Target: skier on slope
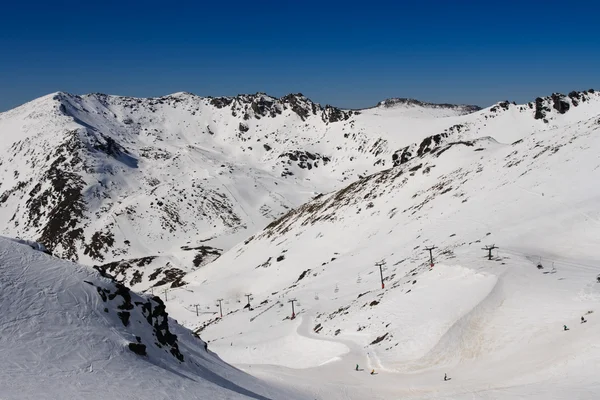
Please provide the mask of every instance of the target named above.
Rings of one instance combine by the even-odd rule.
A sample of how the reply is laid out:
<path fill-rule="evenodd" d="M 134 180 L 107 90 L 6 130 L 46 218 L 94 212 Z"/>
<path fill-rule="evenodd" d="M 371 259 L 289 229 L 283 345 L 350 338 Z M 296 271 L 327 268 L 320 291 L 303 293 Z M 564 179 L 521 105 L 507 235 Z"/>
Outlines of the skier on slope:
<path fill-rule="evenodd" d="M 358 371 L 359 370 L 359 366 L 360 365 L 356 364 L 356 369 L 354 370 Z"/>
<path fill-rule="evenodd" d="M 581 319 L 581 323 L 583 323 L 587 322 L 587 321 L 582 315 Z"/>
<path fill-rule="evenodd" d="M 568 331 L 569 329 L 565 324 L 564 327 L 564 331 Z"/>
<path fill-rule="evenodd" d="M 370 374 L 373 375 L 375 374 L 375 370 L 373 369 Z"/>
<path fill-rule="evenodd" d="M 444 381 L 447 381 L 448 380 L 446 372 L 444 376 Z"/>

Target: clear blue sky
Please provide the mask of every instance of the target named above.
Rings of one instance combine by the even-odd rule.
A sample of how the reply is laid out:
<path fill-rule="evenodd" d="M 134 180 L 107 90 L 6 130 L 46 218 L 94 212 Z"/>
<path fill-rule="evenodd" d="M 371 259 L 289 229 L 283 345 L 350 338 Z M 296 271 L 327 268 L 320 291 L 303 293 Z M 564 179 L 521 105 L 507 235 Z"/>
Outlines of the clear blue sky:
<path fill-rule="evenodd" d="M 200 95 L 231 95 L 261 91 L 277 96 L 299 91 L 316 101 L 343 107 L 368 107 L 387 97 L 411 97 L 426 101 L 488 105 L 501 100 L 529 101 L 539 95 L 600 87 L 600 29 L 597 25 L 600 2 L 585 1 L 491 0 L 475 1 L 336 1 L 332 0 L 178 1 L 87 1 L 6 1 L 0 7 L 0 112 L 39 96 L 59 90 L 80 94 L 95 92 L 135 96 L 158 96 L 180 91 L 188 91 Z"/>

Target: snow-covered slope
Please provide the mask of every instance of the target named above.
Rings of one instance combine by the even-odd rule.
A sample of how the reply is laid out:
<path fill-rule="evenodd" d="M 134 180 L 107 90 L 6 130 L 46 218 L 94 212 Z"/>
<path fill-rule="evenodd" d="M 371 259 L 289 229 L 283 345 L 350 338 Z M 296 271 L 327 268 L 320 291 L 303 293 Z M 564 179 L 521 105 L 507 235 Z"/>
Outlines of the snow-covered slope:
<path fill-rule="evenodd" d="M 102 277 L 91 269 L 54 258 L 34 249 L 35 243 L 21 243 L 0 237 L 0 309 L 0 351 L 2 358 L 0 369 L 0 399 L 134 399 L 147 398 L 176 399 L 265 399 L 303 398 L 293 392 L 276 389 L 224 363 L 210 348 L 205 352 L 203 341 L 168 317 L 163 303 L 159 298 L 140 297 L 125 287 Z"/>
<path fill-rule="evenodd" d="M 470 106 L 437 105 L 406 99 L 390 99 L 366 110 L 345 110 L 317 104 L 300 94 L 288 95 L 278 99 L 262 94 L 204 99 L 185 92 L 159 98 L 143 99 L 95 94 L 80 96 L 57 92 L 0 115 L 0 221 L 4 235 L 37 239 L 56 255 L 90 265 L 97 265 L 137 291 L 165 284 L 175 287 L 183 284 L 187 273 L 202 267 L 291 209 L 321 194 L 337 190 L 360 178 L 423 155 L 437 145 L 489 136 L 502 143 L 510 143 L 531 133 L 557 129 L 583 120 L 597 109 L 599 94 L 589 90 L 564 96 L 556 94 L 521 106 L 504 102 L 483 110 Z"/>
<path fill-rule="evenodd" d="M 3 234 L 39 239 L 57 256 L 93 265 L 103 265 L 105 270 L 136 289 L 162 284 L 181 285 L 185 274 L 204 265 L 286 212 L 320 193 L 337 189 L 362 176 L 392 165 L 391 152 L 453 124 L 452 119 L 475 109 L 471 107 L 439 106 L 415 102 L 395 103 L 394 107 L 380 106 L 363 111 L 343 110 L 314 103 L 299 93 L 278 99 L 262 94 L 215 98 L 201 98 L 188 93 L 179 93 L 161 98 L 143 99 L 92 94 L 83 96 L 54 93 L 0 115 L 0 220 Z"/>
<path fill-rule="evenodd" d="M 545 97 L 524 105 L 502 102 L 483 110 L 394 99 L 358 112 L 319 106 L 299 94 L 278 99 L 261 94 L 231 98 L 202 98 L 183 93 L 156 99 L 137 99 L 100 95 L 74 96 L 59 92 L 0 115 L 0 218 L 5 233 L 39 240 L 55 254 L 91 264 L 140 290 L 150 287 L 161 299 L 140 297 L 81 266 L 48 258 L 34 242 L 0 242 L 2 317 L 0 343 L 9 361 L 1 372 L 10 383 L 0 397 L 34 396 L 42 383 L 52 398 L 115 396 L 131 385 L 130 397 L 219 398 L 296 398 L 301 392 L 318 399 L 409 398 L 597 398 L 600 391 L 593 367 L 600 361 L 600 349 L 593 343 L 599 334 L 600 270 L 596 253 L 600 223 L 600 192 L 594 184 L 600 177 L 600 96 L 592 90 Z M 212 354 L 203 353 L 202 342 L 173 322 L 167 326 L 162 302 L 179 323 L 198 332 L 224 360 L 272 383 L 274 389 L 229 367 Z M 59 378 L 71 376 L 77 384 L 67 389 Z M 435 267 L 430 268 L 428 246 L 434 246 Z M 490 261 L 482 246 L 496 245 Z M 217 300 L 221 299 L 224 317 L 219 319 Z M 146 357 L 128 350 L 137 350 L 146 345 Z M 379 375 L 353 370 L 356 364 Z M 291 320 L 291 300 L 297 316 Z M 442 381 L 445 371 L 454 379 Z M 244 307 L 250 294 L 251 309 Z"/>
<path fill-rule="evenodd" d="M 595 343 L 600 330 L 600 284 L 597 251 L 600 228 L 600 191 L 595 184 L 600 178 L 600 98 L 592 91 L 564 96 L 554 95 L 523 106 L 504 102 L 467 116 L 438 135 L 430 136 L 398 150 L 394 159 L 397 166 L 362 178 L 340 190 L 321 196 L 294 210 L 222 255 L 219 259 L 186 277 L 189 285 L 168 291 L 168 309 L 185 325 L 201 332 L 227 361 L 240 365 L 251 364 L 253 374 L 277 381 L 286 380 L 322 399 L 403 398 L 498 398 L 598 398 L 600 390 L 593 366 L 600 362 L 600 349 Z M 380 372 L 377 377 L 353 369 L 355 365 Z M 427 249 L 433 245 L 434 268 L 430 268 Z M 216 299 L 222 299 L 224 318 L 219 319 Z M 382 263 L 385 288 L 381 287 L 378 263 Z M 383 116 L 387 109 L 375 108 L 367 111 Z M 491 261 L 484 247 L 495 245 Z M 289 319 L 294 298 L 296 319 Z M 251 311 L 243 307 L 251 294 Z M 445 371 L 454 379 L 444 383 Z M 196 316 L 195 305 L 205 312 Z M 583 315 L 589 322 L 580 324 Z"/>

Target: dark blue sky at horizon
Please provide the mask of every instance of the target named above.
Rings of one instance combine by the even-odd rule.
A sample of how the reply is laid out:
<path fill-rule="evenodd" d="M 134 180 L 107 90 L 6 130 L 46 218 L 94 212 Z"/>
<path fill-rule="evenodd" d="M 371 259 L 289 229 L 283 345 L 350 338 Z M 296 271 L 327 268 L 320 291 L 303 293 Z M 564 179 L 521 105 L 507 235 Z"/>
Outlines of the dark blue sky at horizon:
<path fill-rule="evenodd" d="M 369 107 L 386 98 L 405 97 L 434 102 L 488 105 L 503 100 L 523 102 L 554 92 L 600 88 L 600 35 L 594 21 L 600 9 L 596 2 L 533 1 L 374 1 L 368 2 L 300 1 L 154 2 L 108 1 L 101 2 L 41 1 L 3 3 L 0 15 L 0 112 L 48 93 L 62 91 L 80 94 L 94 92 L 141 97 L 159 96 L 181 91 L 214 96 L 262 92 L 277 96 L 300 92 L 320 103 L 351 108 Z"/>

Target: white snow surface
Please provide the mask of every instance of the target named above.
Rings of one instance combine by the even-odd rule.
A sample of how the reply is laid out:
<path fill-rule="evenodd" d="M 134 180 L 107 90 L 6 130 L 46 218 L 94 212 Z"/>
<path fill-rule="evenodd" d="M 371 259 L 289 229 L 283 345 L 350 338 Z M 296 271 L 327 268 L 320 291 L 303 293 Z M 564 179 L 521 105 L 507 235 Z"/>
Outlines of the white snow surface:
<path fill-rule="evenodd" d="M 480 127 L 486 134 L 465 133 L 459 141 L 445 142 L 395 168 L 370 175 L 337 192 L 325 195 L 296 209 L 227 252 L 217 260 L 187 276 L 188 285 L 168 291 L 168 308 L 185 326 L 198 329 L 225 360 L 261 378 L 286 384 L 320 399 L 366 399 L 419 398 L 424 399 L 599 398 L 600 390 L 595 366 L 600 362 L 599 346 L 600 264 L 597 254 L 600 219 L 600 190 L 592 183 L 600 180 L 600 107 L 594 102 L 585 115 L 577 107 L 571 121 L 561 114 L 542 131 L 506 121 L 495 128 Z M 381 286 L 378 262 L 384 262 L 384 290 Z M 430 268 L 427 247 L 433 245 L 434 267 Z M 219 319 L 218 299 L 223 298 L 224 317 Z M 295 302 L 296 319 L 290 319 L 292 298 Z M 488 261 L 486 245 L 496 245 Z M 520 115 L 514 106 L 508 106 L 508 114 Z M 252 310 L 244 308 L 250 293 Z M 202 311 L 197 317 L 194 308 L 197 303 Z M 445 372 L 452 380 L 444 382 Z"/>
<path fill-rule="evenodd" d="M 2 358 L 0 369 L 0 399 L 151 399 L 304 399 L 290 390 L 277 389 L 226 364 L 213 351 L 205 352 L 202 341 L 192 335 L 190 331 L 169 320 L 170 330 L 177 335 L 179 348 L 184 358 L 182 363 L 163 347 L 159 348 L 153 343 L 158 340 L 137 307 L 132 310 L 129 325 L 125 327 L 116 313 L 120 309 L 113 307 L 112 301 L 103 301 L 96 288 L 114 288 L 113 284 L 87 267 L 59 260 L 35 250 L 28 246 L 0 237 L 0 308 L 0 351 Z M 136 335 L 147 345 L 147 356 L 136 355 L 127 348 L 128 343 L 136 342 Z M 145 302 L 150 301 L 131 293 L 133 302 Z"/>
<path fill-rule="evenodd" d="M 406 99 L 390 99 L 366 110 L 344 110 L 317 104 L 299 93 L 277 99 L 262 93 L 232 97 L 206 98 L 183 92 L 158 98 L 136 98 L 93 94 L 78 96 L 59 91 L 0 114 L 0 235 L 29 238 L 44 244 L 55 255 L 88 265 L 105 265 L 108 272 L 137 291 L 167 284 L 175 286 L 185 283 L 185 275 L 205 265 L 285 213 L 320 194 L 338 190 L 358 179 L 431 150 L 432 145 L 490 137 L 505 145 L 533 133 L 559 129 L 588 119 L 598 109 L 599 93 L 588 91 L 562 96 L 547 97 L 521 106 L 506 102 L 478 111 L 471 106 L 437 105 Z M 557 99 L 570 108 L 567 113 L 554 107 Z"/>
<path fill-rule="evenodd" d="M 56 255 L 89 265 L 128 262 L 126 267 L 112 265 L 110 272 L 131 287 L 140 290 L 174 281 L 173 275 L 181 276 L 202 266 L 286 212 L 319 194 L 341 188 L 359 176 L 378 171 L 392 163 L 391 152 L 447 127 L 457 117 L 469 111 L 463 107 L 443 108 L 400 106 L 391 109 L 375 108 L 362 111 L 342 110 L 316 104 L 299 94 L 278 99 L 262 94 L 222 98 L 203 98 L 187 93 L 147 99 L 92 94 L 80 96 L 59 92 L 38 99 L 0 115 L 0 233 L 10 236 L 32 238 L 44 244 Z M 212 253 L 207 257 L 198 249 L 203 245 Z"/>
<path fill-rule="evenodd" d="M 600 95 L 588 91 L 541 98 L 524 106 L 506 102 L 466 115 L 463 109 L 427 107 L 400 99 L 338 119 L 341 111 L 326 106 L 304 117 L 291 111 L 292 102 L 261 95 L 236 97 L 228 107 L 214 106 L 224 99 L 203 99 L 184 93 L 157 99 L 134 99 L 95 95 L 76 97 L 61 93 L 28 106 L 19 135 L 6 150 L 14 163 L 29 138 L 54 124 L 42 109 L 50 100 L 82 110 L 67 112 L 80 138 L 100 134 L 114 138 L 126 151 L 106 151 L 110 141 L 101 138 L 98 152 L 82 153 L 86 163 L 83 217 L 67 227 L 70 233 L 81 227 L 84 238 L 74 252 L 85 263 L 98 263 L 90 254 L 101 253 L 104 262 L 127 258 L 157 257 L 133 270 L 145 273 L 133 288 L 149 289 L 164 300 L 169 314 L 185 327 L 196 331 L 223 360 L 263 381 L 251 381 L 243 374 L 235 384 L 272 399 L 513 399 L 597 399 L 600 395 L 596 366 L 600 360 L 599 334 L 600 268 L 597 253 L 600 222 L 600 191 L 594 183 L 600 178 Z M 54 208 L 43 212 L 38 225 L 26 225 L 38 192 L 28 195 L 35 183 L 15 176 L 8 158 L 3 160 L 2 211 L 7 234 L 39 240 Z M 329 163 L 310 168 L 280 162 L 279 154 L 298 149 L 329 158 Z M 157 266 L 185 268 L 184 286 L 160 285 L 148 276 Z M 187 211 L 180 205 L 198 186 L 214 208 Z M 193 367 L 177 365 L 172 356 L 153 347 L 157 358 L 185 376 L 196 373 Z M 100 104 L 115 114 L 120 126 L 104 126 L 93 110 Z M 127 360 L 143 361 L 121 345 L 119 363 L 132 374 L 139 373 Z M 0 132 L 24 115 L 20 109 L 0 115 Z M 115 243 L 97 251 L 95 232 L 111 232 Z M 28 155 L 23 171 L 35 170 L 44 158 Z M 281 114 L 260 111 L 265 100 L 282 107 Z M 146 160 L 142 152 L 169 152 L 171 158 Z M 147 177 L 157 178 L 156 192 L 142 186 Z M 199 253 L 208 257 L 198 268 L 188 266 Z M 82 288 L 95 296 L 101 315 L 103 303 L 91 285 Z M 49 158 L 70 160 L 67 147 Z M 179 339 L 182 344 L 199 342 L 187 332 Z M 217 360 L 192 351 L 200 364 Z M 133 336 L 113 318 L 126 342 Z M 149 203 L 172 201 L 156 213 Z M 296 96 L 294 102 L 312 110 L 309 100 Z M 217 246 L 224 251 L 220 257 L 206 253 Z M 428 247 L 433 246 L 434 267 L 430 267 Z M 497 245 L 488 261 L 485 246 Z M 180 385 L 160 373 L 166 385 Z M 385 288 L 381 288 L 379 262 L 382 266 Z M 268 137 L 272 151 L 260 147 Z M 143 129 L 158 129 L 159 134 L 144 134 Z M 218 299 L 222 299 L 223 318 L 219 317 Z M 291 317 L 291 300 L 295 300 L 295 319 Z M 125 271 L 126 284 L 136 277 Z M 194 162 L 182 162 L 185 151 Z M 175 213 L 187 224 L 173 222 Z M 221 162 L 229 167 L 218 175 Z M 251 308 L 244 307 L 250 294 Z"/>

